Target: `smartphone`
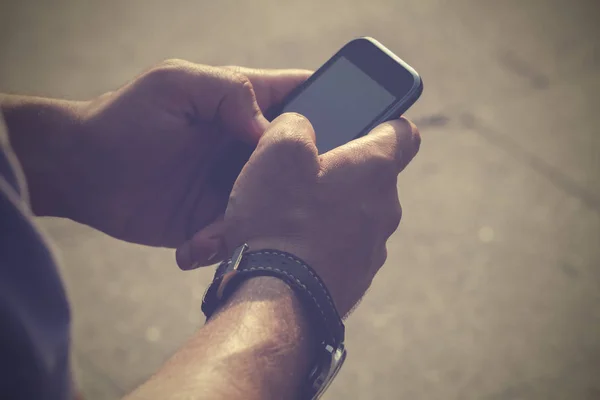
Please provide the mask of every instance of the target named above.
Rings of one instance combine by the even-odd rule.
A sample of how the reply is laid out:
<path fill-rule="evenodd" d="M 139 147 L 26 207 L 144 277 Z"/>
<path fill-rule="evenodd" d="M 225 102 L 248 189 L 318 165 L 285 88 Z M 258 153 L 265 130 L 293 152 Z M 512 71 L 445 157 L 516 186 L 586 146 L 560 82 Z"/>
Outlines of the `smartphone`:
<path fill-rule="evenodd" d="M 423 90 L 422 80 L 417 72 L 409 65 L 376 40 L 368 37 L 362 37 L 351 41 L 344 46 L 306 81 L 290 93 L 282 103 L 267 111 L 265 116 L 270 120 L 285 112 L 296 112 L 308 118 L 315 131 L 319 153 L 323 153 L 366 134 L 377 125 L 388 120 L 397 118 L 416 102 Z"/>
<path fill-rule="evenodd" d="M 311 123 L 315 131 L 318 152 L 321 154 L 366 134 L 377 125 L 388 120 L 397 118 L 412 106 L 422 93 L 423 87 L 422 79 L 414 69 L 375 39 L 368 37 L 361 37 L 348 42 L 308 79 L 296 88 L 279 104 L 265 112 L 265 118 L 272 120 L 282 113 L 295 112 L 304 115 Z M 213 183 L 225 189 L 230 190 L 237 176 L 253 150 L 246 145 L 237 142 L 229 151 L 228 161 L 215 168 Z"/>

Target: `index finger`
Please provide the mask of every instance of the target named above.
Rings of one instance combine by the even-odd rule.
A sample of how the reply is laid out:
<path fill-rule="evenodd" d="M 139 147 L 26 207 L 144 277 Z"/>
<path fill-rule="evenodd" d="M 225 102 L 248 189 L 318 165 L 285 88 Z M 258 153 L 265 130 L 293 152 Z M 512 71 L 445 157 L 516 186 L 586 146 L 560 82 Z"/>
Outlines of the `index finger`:
<path fill-rule="evenodd" d="M 359 181 L 363 185 L 370 185 L 374 188 L 381 184 L 386 185 L 392 180 L 395 182 L 399 173 L 403 170 L 417 153 L 420 145 L 420 137 L 415 125 L 403 118 L 380 124 L 364 136 L 333 149 L 321 155 L 321 179 L 327 180 L 338 179 L 341 174 L 345 180 L 354 184 Z"/>
<path fill-rule="evenodd" d="M 417 153 L 420 147 L 421 140 L 419 132 L 416 126 L 411 121 L 401 116 L 400 118 L 382 123 L 369 132 L 367 135 L 356 140 L 365 144 L 359 147 L 376 149 L 385 155 L 394 160 L 399 173 L 407 166 Z"/>
<path fill-rule="evenodd" d="M 333 157 L 340 156 L 351 157 L 355 163 L 360 165 L 363 161 L 368 162 L 378 160 L 377 165 L 383 164 L 389 165 L 394 169 L 396 174 L 401 172 L 416 155 L 420 146 L 420 136 L 418 130 L 414 124 L 402 116 L 401 118 L 385 122 L 377 126 L 366 135 L 343 145 L 325 154 L 332 153 Z"/>

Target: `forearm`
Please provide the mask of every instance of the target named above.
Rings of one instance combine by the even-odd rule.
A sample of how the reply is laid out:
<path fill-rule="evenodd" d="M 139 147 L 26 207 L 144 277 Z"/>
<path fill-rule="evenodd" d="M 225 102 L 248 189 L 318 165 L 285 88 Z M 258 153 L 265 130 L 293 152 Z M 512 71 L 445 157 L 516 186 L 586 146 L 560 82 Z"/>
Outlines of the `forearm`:
<path fill-rule="evenodd" d="M 314 351 L 309 326 L 302 307 L 293 291 L 279 279 L 270 277 L 259 277 L 248 280 L 236 291 L 224 307 L 152 378 L 127 397 L 128 400 L 147 399 L 269 399 L 294 398 L 298 395 L 301 385 L 307 377 Z"/>
<path fill-rule="evenodd" d="M 44 215 L 65 216 L 68 205 L 68 193 L 70 189 L 67 185 L 66 174 L 73 170 L 73 166 L 68 164 L 72 158 L 74 143 L 73 139 L 79 128 L 81 111 L 85 103 L 36 97 L 5 95 L 0 93 L 0 108 L 3 114 L 8 130 L 11 145 L 24 171 L 28 186 L 33 212 L 38 215 Z"/>

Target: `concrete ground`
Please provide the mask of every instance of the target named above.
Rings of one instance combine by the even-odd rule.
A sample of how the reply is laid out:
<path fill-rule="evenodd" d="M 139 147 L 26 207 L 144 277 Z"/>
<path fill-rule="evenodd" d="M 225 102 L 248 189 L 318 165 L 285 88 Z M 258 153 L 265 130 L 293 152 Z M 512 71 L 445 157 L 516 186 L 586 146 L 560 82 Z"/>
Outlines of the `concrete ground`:
<path fill-rule="evenodd" d="M 83 100 L 115 88 L 164 58 L 177 57 L 208 64 L 235 64 L 266 67 L 316 67 L 354 36 L 369 35 L 379 39 L 423 74 L 425 94 L 408 115 L 422 128 L 422 152 L 398 181 L 405 212 L 403 224 L 389 242 L 389 259 L 361 306 L 347 323 L 349 359 L 325 399 L 600 399 L 600 53 L 599 2 L 592 0 L 551 1 L 537 0 L 478 1 L 474 0 L 256 1 L 134 1 L 23 0 L 1 3 L 0 90 Z M 64 273 L 74 310 L 74 348 L 79 382 L 90 399 L 116 399 L 143 381 L 202 324 L 199 304 L 212 270 L 183 273 L 176 268 L 172 251 L 125 244 L 69 221 L 41 220 L 63 257 Z"/>

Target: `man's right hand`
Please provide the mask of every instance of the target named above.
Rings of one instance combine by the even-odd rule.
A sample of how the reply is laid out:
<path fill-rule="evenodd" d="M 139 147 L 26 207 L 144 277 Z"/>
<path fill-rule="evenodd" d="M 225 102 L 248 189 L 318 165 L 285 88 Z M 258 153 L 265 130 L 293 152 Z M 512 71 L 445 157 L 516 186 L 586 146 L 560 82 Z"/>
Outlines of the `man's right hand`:
<path fill-rule="evenodd" d="M 263 249 L 276 249 L 294 254 L 312 266 L 327 286 L 341 315 L 346 315 L 361 298 L 386 258 L 386 241 L 397 228 L 401 217 L 401 211 L 396 184 L 398 175 L 418 152 L 421 138 L 415 126 L 404 118 L 381 124 L 365 136 L 322 155 L 318 155 L 313 128 L 307 119 L 297 114 L 289 113 L 275 119 L 260 140 L 257 148 L 235 182 L 223 220 L 219 221 L 199 232 L 177 251 L 177 260 L 183 270 L 217 261 L 229 256 L 233 249 L 246 242 L 253 251 Z"/>

